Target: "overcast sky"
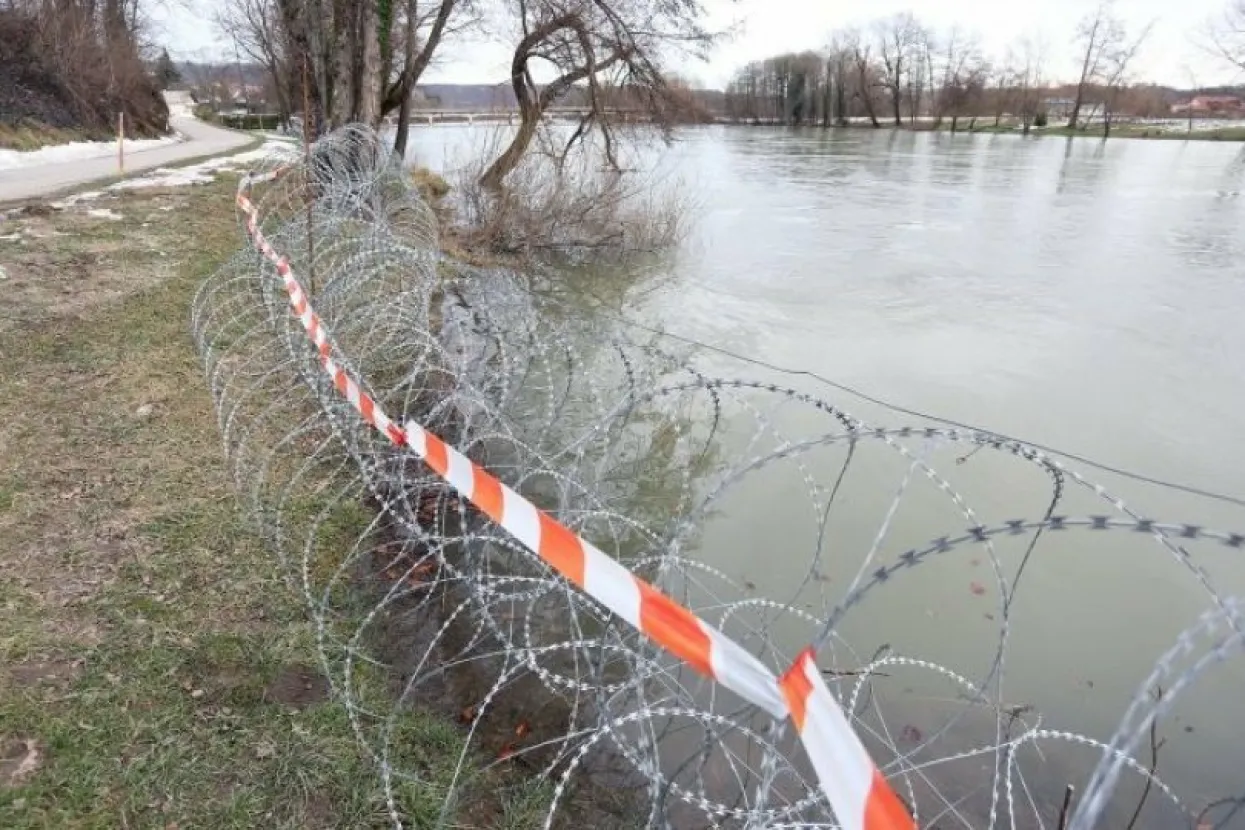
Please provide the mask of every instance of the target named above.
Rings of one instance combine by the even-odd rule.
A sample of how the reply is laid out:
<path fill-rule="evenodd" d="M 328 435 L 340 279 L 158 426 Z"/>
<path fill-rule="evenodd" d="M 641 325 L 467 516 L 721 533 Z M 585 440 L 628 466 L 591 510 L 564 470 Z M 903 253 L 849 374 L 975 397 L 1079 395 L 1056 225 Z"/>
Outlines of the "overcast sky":
<path fill-rule="evenodd" d="M 713 29 L 730 29 L 736 34 L 716 48 L 709 63 L 690 62 L 679 69 L 707 86 L 722 87 L 740 65 L 781 52 L 820 48 L 833 29 L 908 10 L 937 31 L 957 24 L 978 34 L 987 54 L 999 55 L 1020 36 L 1043 37 L 1047 45 L 1047 74 L 1057 79 L 1074 80 L 1077 67 L 1073 42 L 1077 21 L 1093 8 L 1097 0 L 910 0 L 906 2 L 845 0 L 706 0 Z M 1117 0 L 1116 11 L 1135 32 L 1153 20 L 1155 28 L 1135 64 L 1138 79 L 1189 87 L 1191 70 L 1200 85 L 1241 81 L 1245 78 L 1196 45 L 1204 22 L 1220 12 L 1228 0 Z M 168 4 L 155 11 L 156 38 L 176 57 L 185 59 L 232 56 L 232 51 L 204 20 L 216 0 L 190 0 L 190 5 Z M 506 80 L 509 53 L 504 45 L 477 38 L 472 41 L 449 41 L 441 44 L 441 60 L 424 75 L 424 82 L 494 83 Z"/>

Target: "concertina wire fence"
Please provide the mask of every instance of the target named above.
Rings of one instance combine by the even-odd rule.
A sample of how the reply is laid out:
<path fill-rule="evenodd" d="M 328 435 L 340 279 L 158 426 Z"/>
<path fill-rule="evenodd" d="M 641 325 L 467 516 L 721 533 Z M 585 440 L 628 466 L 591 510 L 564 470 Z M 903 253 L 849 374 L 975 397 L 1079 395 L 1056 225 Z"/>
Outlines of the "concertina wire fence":
<path fill-rule="evenodd" d="M 655 337 L 639 338 L 542 299 L 524 274 L 465 265 L 440 255 L 436 217 L 375 133 L 347 127 L 315 142 L 303 160 L 275 160 L 243 179 L 237 198 L 249 243 L 201 287 L 191 320 L 243 505 L 308 606 L 325 674 L 382 781 L 393 826 L 700 827 L 960 827 L 1229 826 L 1241 803 L 1229 793 L 1188 803 L 1156 773 L 1154 731 L 1183 692 L 1242 647 L 1241 603 L 1219 591 L 1191 546 L 1239 555 L 1242 535 L 1144 518 L 1100 486 L 1035 448 L 983 432 L 927 426 L 880 427 L 810 394 L 759 380 L 710 376 Z M 1021 574 L 1034 558 L 1078 535 L 1152 546 L 1189 583 L 1203 613 L 1161 649 L 1107 736 L 1060 730 L 1004 692 Z M 970 584 L 972 595 L 998 594 L 990 612 L 972 611 L 989 635 L 937 631 L 936 637 L 977 643 L 957 666 L 905 653 L 875 638 L 864 652 L 855 640 L 920 593 L 913 577 L 970 555 L 986 576 Z M 793 483 L 808 494 L 803 530 L 780 507 L 776 534 L 764 540 L 754 581 L 740 577 L 740 563 L 713 559 L 714 525 L 725 514 L 764 524 L 748 500 Z M 1037 508 L 1029 519 L 986 519 L 950 477 L 977 468 L 1035 470 Z M 413 755 L 409 729 L 424 712 L 462 723 L 450 763 Z M 902 544 L 902 508 L 918 491 L 953 520 L 927 541 Z M 855 480 L 846 472 L 872 453 L 878 472 Z M 932 461 L 947 447 L 959 454 L 946 475 Z M 1076 518 L 1062 508 L 1086 501 L 1099 507 Z M 908 628 L 937 627 L 901 613 Z M 1075 683 L 1066 668 L 1048 684 Z M 917 512 L 922 532 L 937 515 Z"/>

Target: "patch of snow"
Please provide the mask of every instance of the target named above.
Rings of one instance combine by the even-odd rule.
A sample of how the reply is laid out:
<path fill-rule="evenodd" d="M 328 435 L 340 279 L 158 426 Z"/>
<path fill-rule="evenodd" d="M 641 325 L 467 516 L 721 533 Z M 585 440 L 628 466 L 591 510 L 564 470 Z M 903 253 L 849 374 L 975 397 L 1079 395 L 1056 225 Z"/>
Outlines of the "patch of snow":
<path fill-rule="evenodd" d="M 296 156 L 296 146 L 290 142 L 269 140 L 258 149 L 232 155 L 216 157 L 190 166 L 177 168 L 160 168 L 136 177 L 111 185 L 109 189 L 114 191 L 155 187 L 176 187 L 211 183 L 218 172 L 244 170 L 260 162 Z"/>
<path fill-rule="evenodd" d="M 214 176 L 200 171 L 197 165 L 191 167 L 179 168 L 158 168 L 141 176 L 115 183 L 108 188 L 113 191 L 142 189 L 154 187 L 173 187 L 209 183 L 214 180 Z"/>
<path fill-rule="evenodd" d="M 266 131 L 256 131 L 258 135 L 266 141 L 298 144 L 300 140 L 298 136 L 284 133 L 264 130 Z"/>
<path fill-rule="evenodd" d="M 107 208 L 100 209 L 91 209 L 86 212 L 88 216 L 95 218 L 106 219 L 117 221 L 123 219 L 123 216 Z"/>
<path fill-rule="evenodd" d="M 48 203 L 51 208 L 58 210 L 62 210 L 71 207 L 79 202 L 86 201 L 92 201 L 105 195 L 103 191 L 86 191 L 84 192 L 70 195 L 62 199 Z"/>
<path fill-rule="evenodd" d="M 88 159 L 106 157 L 117 153 L 118 149 L 116 141 L 103 141 L 99 142 L 76 142 L 46 147 L 32 151 L 0 150 L 0 170 L 21 169 Z M 125 140 L 125 153 L 138 152 L 176 143 L 181 139 L 177 135 L 153 139 Z"/>

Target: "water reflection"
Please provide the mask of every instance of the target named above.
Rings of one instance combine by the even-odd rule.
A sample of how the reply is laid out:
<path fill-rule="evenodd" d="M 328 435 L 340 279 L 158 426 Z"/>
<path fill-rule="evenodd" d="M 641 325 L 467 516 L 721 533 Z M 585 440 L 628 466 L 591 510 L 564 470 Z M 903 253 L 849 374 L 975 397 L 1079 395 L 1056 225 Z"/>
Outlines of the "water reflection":
<path fill-rule="evenodd" d="M 745 129 L 690 130 L 664 160 L 700 186 L 703 211 L 685 248 L 641 274 L 585 273 L 593 304 L 781 366 L 815 371 L 904 404 L 1094 456 L 1113 464 L 1238 494 L 1244 489 L 1245 447 L 1239 433 L 1245 396 L 1245 280 L 1241 280 L 1244 151 L 1228 144 L 976 136 L 860 130 Z M 1136 536 L 1061 536 L 1030 566 L 1015 611 L 1007 690 L 1016 703 L 1035 703 L 1061 727 L 1106 739 L 1155 659 L 1208 603 L 1178 560 L 1139 550 Z M 809 499 L 806 472 L 825 490 L 832 486 L 842 458 L 828 451 L 805 465 L 751 478 L 729 494 L 705 523 L 698 555 L 764 595 L 825 611 L 839 600 L 873 538 L 903 469 L 882 458 L 866 459 L 825 535 Z M 969 591 L 983 565 L 967 552 L 895 581 L 851 617 L 843 632 L 866 655 L 881 642 L 982 675 L 995 629 Z M 1185 794 L 1222 794 L 1242 789 L 1241 742 L 1245 735 L 1241 666 L 1231 663 L 1186 698 L 1165 724 L 1164 772 Z M 1047 481 L 996 459 L 976 457 L 961 466 L 939 446 L 928 449 L 981 516 L 1000 521 L 1042 514 Z M 1240 531 L 1243 512 L 1098 473 L 1095 478 L 1127 495 L 1140 513 Z M 965 520 L 934 489 L 908 498 L 885 553 L 963 528 Z M 836 394 L 805 377 L 769 373 L 711 353 L 702 353 L 702 369 L 730 377 L 758 376 L 821 396 Z M 1245 594 L 1245 565 L 1227 550 L 1197 551 L 1195 561 L 1225 593 Z M 1042 783 L 1055 791 L 1098 758 L 1085 751 L 1056 756 Z M 722 425 L 719 454 L 748 454 L 751 432 Z M 895 414 L 858 401 L 835 400 L 873 422 L 896 424 Z M 798 435 L 812 428 L 797 412 L 775 415 L 775 433 Z M 923 732 L 938 693 L 929 689 L 924 705 L 903 709 L 914 729 Z M 826 581 L 807 579 L 815 557 L 824 558 Z M 1019 556 L 1000 554 L 1013 569 Z"/>

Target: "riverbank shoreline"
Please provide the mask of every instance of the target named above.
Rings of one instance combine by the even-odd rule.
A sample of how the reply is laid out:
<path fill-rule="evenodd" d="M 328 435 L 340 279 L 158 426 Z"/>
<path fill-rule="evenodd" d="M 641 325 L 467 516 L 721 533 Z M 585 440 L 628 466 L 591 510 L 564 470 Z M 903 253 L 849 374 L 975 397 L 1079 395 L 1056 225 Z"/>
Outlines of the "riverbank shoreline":
<path fill-rule="evenodd" d="M 1106 140 L 1118 138 L 1126 139 L 1245 142 L 1245 126 L 1235 124 L 1216 128 L 1199 128 L 1183 131 L 1167 129 L 1158 124 L 1114 124 L 1108 136 L 1104 135 L 1100 124 L 1087 129 L 1070 129 L 1064 126 L 1032 127 L 1027 134 L 1018 126 L 1009 124 L 979 124 L 969 127 L 962 123 L 953 130 L 946 119 L 939 127 L 929 122 L 906 123 L 901 125 L 883 122 L 875 126 L 867 122 L 840 124 L 789 124 L 762 122 L 718 120 L 717 125 L 733 127 L 784 127 L 833 131 L 886 131 L 920 133 L 929 132 L 956 135 L 1010 135 L 1022 137 L 1052 137 Z"/>

